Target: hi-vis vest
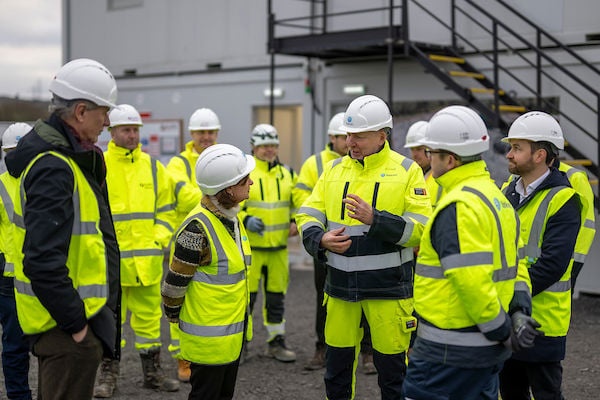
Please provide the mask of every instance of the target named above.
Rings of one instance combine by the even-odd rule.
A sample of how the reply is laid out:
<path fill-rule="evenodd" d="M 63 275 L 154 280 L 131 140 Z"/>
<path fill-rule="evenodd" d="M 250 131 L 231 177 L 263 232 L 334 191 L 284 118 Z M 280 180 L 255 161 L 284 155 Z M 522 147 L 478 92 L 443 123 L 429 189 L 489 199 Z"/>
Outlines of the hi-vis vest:
<path fill-rule="evenodd" d="M 438 179 L 446 191 L 424 231 L 416 266 L 414 287 L 415 309 L 425 323 L 418 324 L 418 336 L 423 340 L 441 345 L 471 347 L 483 354 L 494 350 L 501 353 L 505 351 L 501 343 L 488 340 L 484 334 L 502 326 L 508 317 L 509 305 L 516 290 L 530 294 L 530 282 L 525 263 L 519 262 L 519 219 L 514 209 L 490 178 L 484 161 L 476 161 L 449 171 Z M 441 259 L 431 243 L 431 229 L 439 213 L 452 203 L 456 203 L 458 238 L 461 252 Z M 457 351 L 451 347 L 446 351 Z"/>
<path fill-rule="evenodd" d="M 218 218 L 200 204 L 189 214 L 176 235 L 177 237 L 192 220 L 198 221 L 204 229 L 211 247 L 211 264 L 207 266 L 199 266 L 187 288 L 179 318 L 181 358 L 198 364 L 219 365 L 231 363 L 239 358 L 244 338 L 244 326 L 248 308 L 249 295 L 246 274 L 251 261 L 251 252 L 249 242 L 243 224 L 239 221 L 240 239 L 244 255 L 240 253 L 239 248 L 226 228 Z M 248 323 L 248 337 L 252 329 Z M 174 252 L 174 245 L 171 254 Z"/>
<path fill-rule="evenodd" d="M 194 142 L 192 141 L 186 143 L 184 151 L 172 158 L 167 165 L 166 168 L 173 178 L 177 183 L 175 197 L 178 197 L 178 193 L 184 183 L 189 184 L 193 191 L 197 192 L 197 196 L 201 198 L 201 191 L 196 182 L 194 168 L 199 155 L 194 149 Z M 184 212 L 178 212 L 177 214 L 175 227 L 179 226 L 179 223 L 185 219 L 188 213 Z"/>
<path fill-rule="evenodd" d="M 390 298 L 400 299 L 412 297 L 412 272 L 414 256 L 412 247 L 419 244 L 423 229 L 431 213 L 431 204 L 426 192 L 422 171 L 415 162 L 391 150 L 386 140 L 383 150 L 364 158 L 363 163 L 348 156 L 332 161 L 319 179 L 311 195 L 298 212 L 296 220 L 302 234 L 309 228 L 314 226 L 327 231 L 344 227 L 344 235 L 350 235 L 353 243 L 344 254 L 326 252 L 328 266 L 326 288 L 328 295 L 348 301 Z M 367 235 L 371 226 L 349 217 L 343 201 L 350 194 L 355 194 L 378 210 L 382 210 L 402 218 L 406 224 L 402 236 L 397 242 L 385 241 Z"/>
<path fill-rule="evenodd" d="M 167 172 L 160 162 L 141 151 L 141 145 L 132 151 L 116 146 L 112 140 L 105 155 L 107 174 L 106 179 L 112 216 L 120 252 L 121 286 L 149 286 L 160 282 L 163 270 L 162 266 L 164 255 L 162 247 L 167 247 L 173 231 L 171 224 L 175 218 L 175 199 Z"/>
<path fill-rule="evenodd" d="M 428 193 L 430 197 L 432 206 L 434 209 L 439 202 L 441 198 L 444 191 L 442 187 L 435 180 L 432 175 L 432 170 L 430 169 L 424 176 L 427 189 Z"/>
<path fill-rule="evenodd" d="M 23 209 L 26 205 L 26 195 L 24 189 L 24 184 L 27 174 L 36 161 L 45 156 L 52 156 L 63 160 L 72 170 L 74 177 L 73 206 L 74 218 L 66 265 L 69 272 L 68 275 L 84 304 L 87 320 L 92 317 L 106 304 L 108 293 L 106 251 L 100 227 L 100 214 L 97 197 L 78 165 L 68 157 L 57 152 L 50 151 L 37 155 L 29 164 L 21 176 L 20 195 L 16 198 L 15 207 L 15 243 L 18 248 L 22 248 L 25 238 L 25 228 L 23 218 Z M 15 262 L 15 298 L 19 322 L 25 334 L 35 334 L 45 332 L 56 326 L 56 322 L 51 316 L 38 299 L 32 289 L 30 280 L 23 273 L 23 254 Z"/>
<path fill-rule="evenodd" d="M 7 171 L 0 176 L 0 198 L 1 202 L 0 207 L 0 252 L 4 253 L 5 257 L 5 265 L 3 275 L 7 277 L 14 277 L 14 260 L 21 251 L 21 248 L 16 247 L 14 241 L 14 227 L 13 223 L 14 217 L 14 200 L 18 194 L 19 186 L 19 179 L 12 177 Z"/>
<path fill-rule="evenodd" d="M 250 187 L 249 198 L 241 204 L 242 210 L 238 216 L 242 220 L 248 215 L 260 218 L 266 224 L 262 235 L 254 232 L 248 232 L 250 243 L 253 250 L 264 250 L 269 251 L 285 249 L 287 247 L 290 219 L 294 217 L 295 213 L 292 190 L 296 182 L 296 175 L 286 166 L 281 164 L 269 169 L 269 163 L 256 158 L 256 168 L 249 174 L 254 184 Z"/>
<path fill-rule="evenodd" d="M 300 206 L 303 204 L 310 195 L 319 178 L 329 162 L 341 157 L 341 155 L 331 149 L 331 144 L 328 144 L 325 150 L 309 157 L 302 166 L 296 183 L 293 190 L 294 201 Z"/>
<path fill-rule="evenodd" d="M 574 190 L 579 194 L 582 206 L 581 215 L 581 225 L 575 246 L 574 253 L 574 262 L 584 263 L 586 257 L 593 242 L 596 230 L 595 225 L 594 195 L 585 172 L 562 162 L 559 164 L 559 170 L 565 173 Z"/>
<path fill-rule="evenodd" d="M 539 192 L 523 206 L 517 209 L 518 214 L 521 221 L 521 236 L 524 248 L 523 255 L 529 269 L 536 261 L 541 254 L 542 243 L 547 221 L 572 197 L 577 195 L 574 189 L 566 186 L 556 186 Z M 541 324 L 540 330 L 544 332 L 546 336 L 557 337 L 566 335 L 569 327 L 571 314 L 571 284 L 570 280 L 573 261 L 572 255 L 565 273 L 559 280 L 542 292 L 532 297 L 532 317 Z M 503 190 L 507 190 L 508 184 Z"/>

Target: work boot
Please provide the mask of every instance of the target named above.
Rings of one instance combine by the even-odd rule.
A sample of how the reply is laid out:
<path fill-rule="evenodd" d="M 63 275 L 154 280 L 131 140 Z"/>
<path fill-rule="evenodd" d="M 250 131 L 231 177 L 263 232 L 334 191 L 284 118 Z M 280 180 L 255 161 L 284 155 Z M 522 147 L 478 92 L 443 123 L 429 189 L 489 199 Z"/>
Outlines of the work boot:
<path fill-rule="evenodd" d="M 190 381 L 191 371 L 190 366 L 190 362 L 185 360 L 178 360 L 178 369 L 177 376 L 179 381 L 184 382 L 188 382 Z"/>
<path fill-rule="evenodd" d="M 376 367 L 374 366 L 373 357 L 373 353 L 371 352 L 365 352 L 360 354 L 362 354 L 362 372 L 366 375 L 372 375 L 377 373 Z"/>
<path fill-rule="evenodd" d="M 294 362 L 296 359 L 296 353 L 286 347 L 284 338 L 282 335 L 278 335 L 268 343 L 268 347 L 266 355 L 274 358 L 279 361 L 284 362 Z"/>
<path fill-rule="evenodd" d="M 160 365 L 160 348 L 150 350 L 146 353 L 140 353 L 144 378 L 143 386 L 147 388 L 156 389 L 167 392 L 174 392 L 179 390 L 179 382 L 166 376 Z"/>
<path fill-rule="evenodd" d="M 321 344 L 317 344 L 315 352 L 312 359 L 307 362 L 304 366 L 304 370 L 317 370 L 325 367 L 325 345 Z"/>
<path fill-rule="evenodd" d="M 114 359 L 104 358 L 102 361 L 100 369 L 100 374 L 98 380 L 98 384 L 94 387 L 93 396 L 96 398 L 111 398 L 117 386 L 117 381 L 119 374 L 119 361 Z"/>

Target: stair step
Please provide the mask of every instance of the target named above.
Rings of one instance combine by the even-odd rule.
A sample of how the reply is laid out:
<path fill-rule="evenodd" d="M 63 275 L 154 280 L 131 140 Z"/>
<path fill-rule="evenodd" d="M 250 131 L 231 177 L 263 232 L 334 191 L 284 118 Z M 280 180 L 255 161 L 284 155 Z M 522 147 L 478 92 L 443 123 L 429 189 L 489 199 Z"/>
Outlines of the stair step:
<path fill-rule="evenodd" d="M 594 163 L 591 160 L 587 159 L 572 159 L 570 160 L 562 160 L 565 164 L 570 165 L 589 166 L 590 166 Z"/>
<path fill-rule="evenodd" d="M 482 93 L 493 94 L 495 91 L 495 89 L 487 88 L 470 88 L 469 90 L 473 93 Z M 498 90 L 498 94 L 500 95 L 504 95 L 506 93 L 502 90 Z"/>
<path fill-rule="evenodd" d="M 450 72 L 449 70 L 449 75 L 459 77 L 468 77 L 476 79 L 483 79 L 485 78 L 484 74 L 472 72 L 461 71 L 451 70 Z"/>
<path fill-rule="evenodd" d="M 510 105 L 499 105 L 499 110 L 502 112 L 513 112 L 522 113 L 526 112 L 526 107 L 522 106 Z M 495 105 L 492 105 L 492 109 L 495 109 Z"/>
<path fill-rule="evenodd" d="M 455 63 L 459 64 L 463 64 L 466 62 L 465 59 L 456 57 L 447 56 L 432 54 L 430 54 L 429 57 L 432 61 L 438 61 Z"/>
<path fill-rule="evenodd" d="M 593 180 L 589 180 L 589 184 L 592 185 L 598 185 L 599 182 L 598 179 L 591 179 Z"/>

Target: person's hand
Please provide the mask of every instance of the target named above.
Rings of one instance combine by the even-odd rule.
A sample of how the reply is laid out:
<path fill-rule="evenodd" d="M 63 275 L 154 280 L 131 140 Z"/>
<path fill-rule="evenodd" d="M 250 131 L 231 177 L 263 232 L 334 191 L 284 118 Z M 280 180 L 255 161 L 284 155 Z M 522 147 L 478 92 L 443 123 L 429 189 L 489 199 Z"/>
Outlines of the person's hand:
<path fill-rule="evenodd" d="M 288 236 L 291 237 L 298 235 L 298 230 L 297 225 L 295 222 L 291 222 L 290 224 Z"/>
<path fill-rule="evenodd" d="M 246 221 L 246 226 L 248 230 L 252 232 L 257 233 L 262 236 L 263 235 L 265 226 L 263 222 L 259 217 L 249 216 Z"/>
<path fill-rule="evenodd" d="M 87 334 L 88 329 L 88 325 L 86 324 L 82 330 L 76 333 L 72 334 L 72 337 L 75 342 L 78 343 L 82 342 Z"/>
<path fill-rule="evenodd" d="M 352 194 L 348 194 L 346 198 L 342 202 L 346 204 L 346 208 L 348 211 L 348 216 L 361 222 L 367 225 L 371 225 L 373 221 L 373 210 L 372 206 L 363 200 L 359 196 Z"/>
<path fill-rule="evenodd" d="M 511 317 L 512 326 L 511 335 L 503 344 L 514 352 L 520 351 L 520 350 L 533 347 L 536 336 L 543 336 L 545 333 L 537 329 L 542 326 L 538 322 L 531 317 L 521 312 L 515 312 Z"/>
<path fill-rule="evenodd" d="M 339 227 L 341 228 L 334 229 L 327 232 L 323 235 L 320 242 L 320 246 L 326 249 L 335 253 L 342 254 L 349 248 L 352 242 L 350 236 L 342 234 L 346 227 Z"/>

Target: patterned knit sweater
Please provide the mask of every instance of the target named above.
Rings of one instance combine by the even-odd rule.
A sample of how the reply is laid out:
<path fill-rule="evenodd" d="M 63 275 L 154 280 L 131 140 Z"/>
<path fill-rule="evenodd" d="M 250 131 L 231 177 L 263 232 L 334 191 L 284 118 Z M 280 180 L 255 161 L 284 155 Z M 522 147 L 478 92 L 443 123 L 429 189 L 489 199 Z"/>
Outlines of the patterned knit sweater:
<path fill-rule="evenodd" d="M 210 244 L 204 229 L 198 221 L 190 221 L 177 237 L 173 257 L 167 274 L 163 282 L 161 291 L 166 318 L 170 322 L 177 323 L 188 285 L 192 279 L 194 274 L 199 266 L 208 266 L 211 262 Z M 236 239 L 235 226 L 238 222 L 236 217 L 230 218 L 207 196 L 202 196 L 202 206 L 216 216 L 223 224 L 234 240 Z"/>

